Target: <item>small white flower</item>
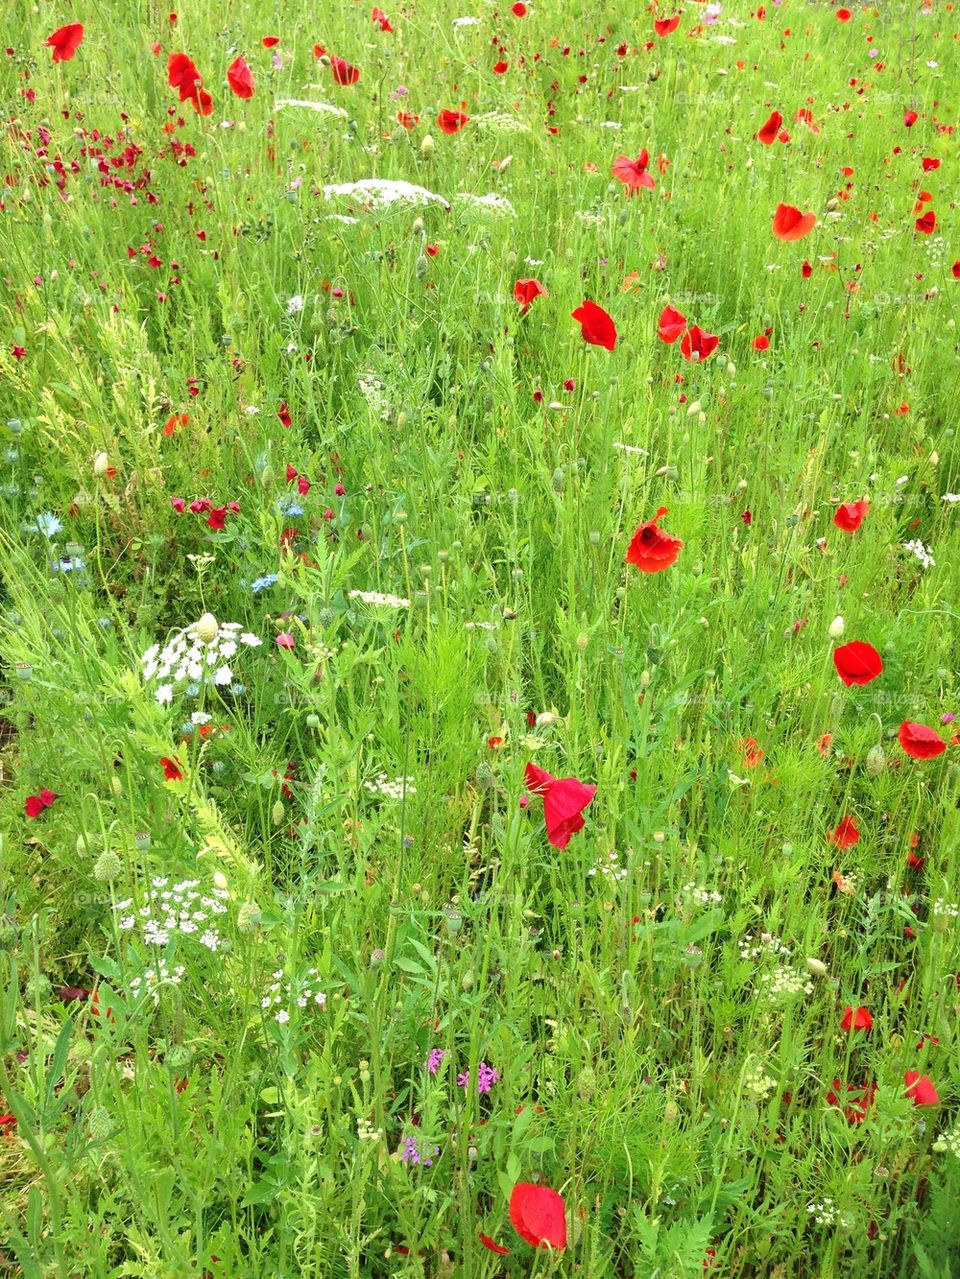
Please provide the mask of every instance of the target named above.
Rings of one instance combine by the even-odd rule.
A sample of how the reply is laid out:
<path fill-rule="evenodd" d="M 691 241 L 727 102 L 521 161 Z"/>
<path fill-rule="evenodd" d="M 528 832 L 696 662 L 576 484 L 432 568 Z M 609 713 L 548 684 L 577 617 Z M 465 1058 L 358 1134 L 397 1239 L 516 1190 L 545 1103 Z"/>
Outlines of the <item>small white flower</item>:
<path fill-rule="evenodd" d="M 275 1019 L 279 1024 L 286 1024 L 290 1019 L 290 1015 L 288 1011 L 284 1009 L 277 1012 Z"/>
<path fill-rule="evenodd" d="M 155 698 L 158 703 L 162 705 L 171 703 L 173 694 L 172 685 L 166 684 L 158 687 L 155 693 Z"/>
<path fill-rule="evenodd" d="M 219 668 L 214 674 L 214 683 L 219 686 L 225 686 L 230 684 L 233 679 L 233 674 L 231 668 L 226 665 Z"/>

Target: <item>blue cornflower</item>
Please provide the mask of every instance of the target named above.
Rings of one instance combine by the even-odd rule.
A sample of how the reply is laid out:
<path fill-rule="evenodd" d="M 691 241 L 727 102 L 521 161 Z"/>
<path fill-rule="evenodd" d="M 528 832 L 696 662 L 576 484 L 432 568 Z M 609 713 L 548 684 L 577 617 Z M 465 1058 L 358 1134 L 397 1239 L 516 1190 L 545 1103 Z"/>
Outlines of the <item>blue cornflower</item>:
<path fill-rule="evenodd" d="M 49 512 L 44 512 L 36 515 L 34 519 L 34 524 L 30 527 L 35 527 L 44 537 L 51 538 L 61 531 L 63 527 L 62 523 L 57 516 Z"/>
<path fill-rule="evenodd" d="M 269 589 L 277 583 L 278 579 L 278 574 L 266 574 L 253 581 L 250 586 L 251 591 L 256 594 Z"/>
<path fill-rule="evenodd" d="M 279 511 L 286 516 L 294 518 L 304 515 L 304 509 L 300 504 L 288 499 L 278 499 L 277 507 Z"/>

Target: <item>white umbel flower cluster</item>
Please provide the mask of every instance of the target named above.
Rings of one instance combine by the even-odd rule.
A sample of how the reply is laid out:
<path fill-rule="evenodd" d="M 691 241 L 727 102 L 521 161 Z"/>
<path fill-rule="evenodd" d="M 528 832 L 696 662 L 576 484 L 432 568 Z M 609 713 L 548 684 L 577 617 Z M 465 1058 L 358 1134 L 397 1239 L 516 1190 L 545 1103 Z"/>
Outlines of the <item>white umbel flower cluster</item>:
<path fill-rule="evenodd" d="M 176 685 L 188 682 L 226 686 L 235 678 L 230 663 L 240 646 L 257 647 L 263 643 L 258 636 L 242 631 L 241 623 L 221 623 L 208 612 L 196 622 L 176 633 L 163 648 L 154 644 L 141 656 L 144 683 L 156 681 L 155 698 L 162 705 L 171 703 Z"/>
<path fill-rule="evenodd" d="M 215 954 L 221 948 L 223 940 L 210 917 L 226 914 L 228 891 L 215 886 L 204 892 L 199 880 L 185 879 L 172 884 L 167 876 L 156 876 L 144 904 L 132 914 L 122 915 L 134 904 L 131 898 L 115 904 L 115 910 L 121 914 L 118 926 L 121 931 L 131 931 L 139 926 L 144 943 L 164 948 L 174 936 L 191 937 Z"/>
<path fill-rule="evenodd" d="M 281 1025 L 288 1023 L 291 1017 L 289 1007 L 294 1002 L 299 1009 L 305 1009 L 310 1003 L 323 1010 L 326 1006 L 327 997 L 320 987 L 320 977 L 316 968 L 309 968 L 304 978 L 297 980 L 287 979 L 282 968 L 272 973 L 272 980 L 260 1002 L 262 1010 L 273 1012 L 274 1020 Z"/>

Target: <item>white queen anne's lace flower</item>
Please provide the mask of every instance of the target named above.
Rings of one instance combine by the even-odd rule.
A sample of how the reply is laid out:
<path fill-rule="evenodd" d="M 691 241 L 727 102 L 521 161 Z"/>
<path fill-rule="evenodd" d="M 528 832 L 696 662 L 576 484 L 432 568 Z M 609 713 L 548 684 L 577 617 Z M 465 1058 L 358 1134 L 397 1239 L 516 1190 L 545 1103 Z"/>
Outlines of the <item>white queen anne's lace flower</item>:
<path fill-rule="evenodd" d="M 198 683 L 207 682 L 219 687 L 229 685 L 235 677 L 229 662 L 239 651 L 239 646 L 258 647 L 263 643 L 258 636 L 241 630 L 241 623 L 222 623 L 208 613 L 196 622 L 176 633 L 162 648 L 154 643 L 141 657 L 143 679 L 147 683 L 161 681 L 153 694 L 160 705 L 172 703 L 175 687 L 189 680 Z"/>

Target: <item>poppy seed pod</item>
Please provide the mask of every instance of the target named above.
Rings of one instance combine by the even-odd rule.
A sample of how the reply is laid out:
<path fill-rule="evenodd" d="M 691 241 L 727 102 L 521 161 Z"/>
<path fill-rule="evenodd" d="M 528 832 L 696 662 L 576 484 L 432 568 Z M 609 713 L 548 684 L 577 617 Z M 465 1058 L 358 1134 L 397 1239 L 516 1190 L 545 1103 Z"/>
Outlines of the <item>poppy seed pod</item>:
<path fill-rule="evenodd" d="M 219 625 L 215 616 L 211 613 L 207 612 L 201 616 L 194 629 L 198 639 L 205 644 L 211 644 L 217 637 L 219 633 Z"/>

